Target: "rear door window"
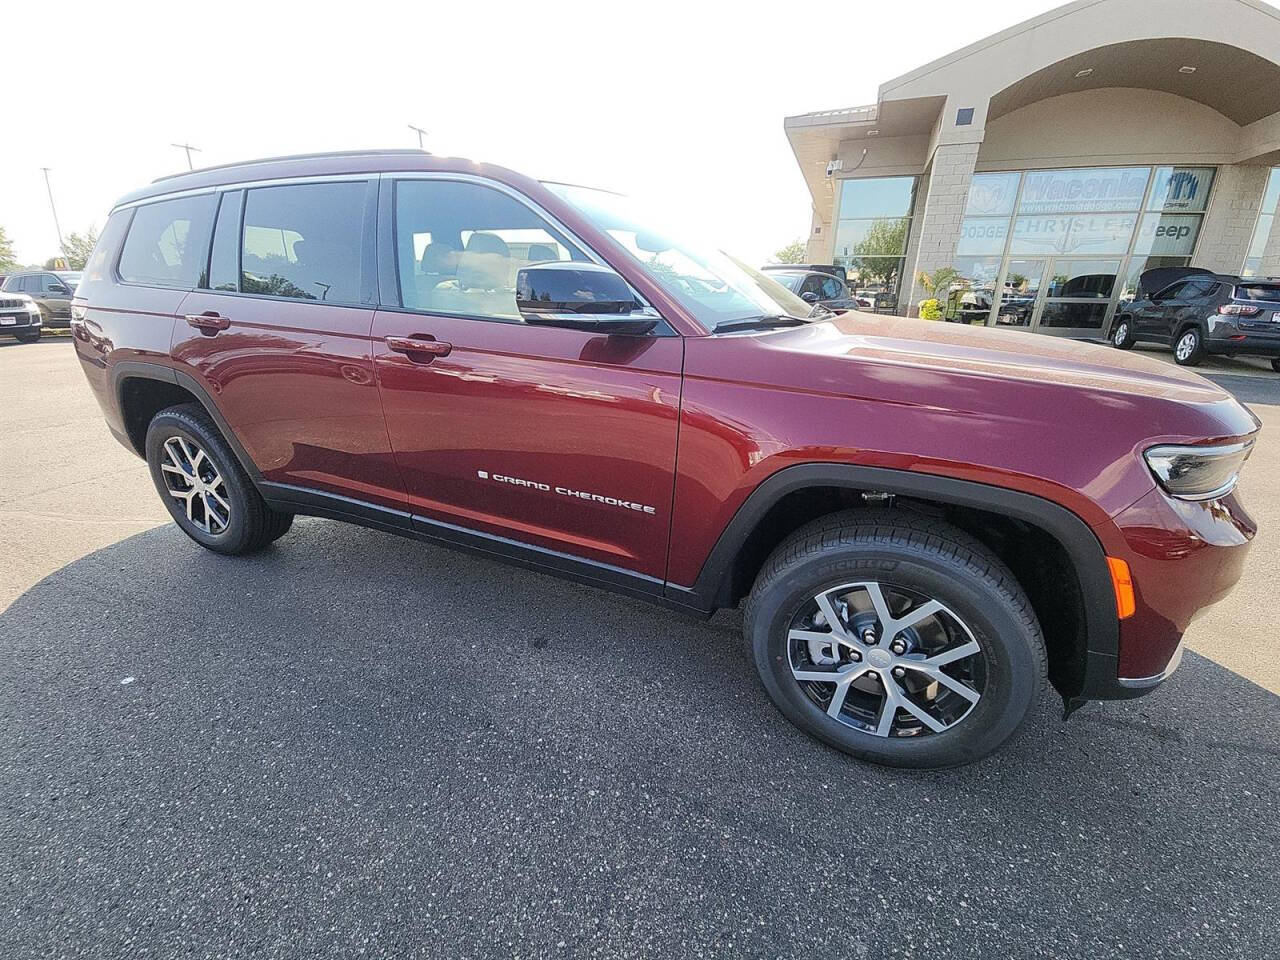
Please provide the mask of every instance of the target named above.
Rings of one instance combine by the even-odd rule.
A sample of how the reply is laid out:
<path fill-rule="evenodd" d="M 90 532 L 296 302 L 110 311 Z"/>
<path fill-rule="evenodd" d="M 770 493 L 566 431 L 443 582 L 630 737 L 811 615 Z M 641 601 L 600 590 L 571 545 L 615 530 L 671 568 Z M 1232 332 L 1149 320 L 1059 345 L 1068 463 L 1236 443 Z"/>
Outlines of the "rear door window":
<path fill-rule="evenodd" d="M 830 300 L 844 298 L 846 294 L 843 284 L 836 277 L 828 277 L 822 281 L 822 290 L 821 294 L 822 298 Z"/>
<path fill-rule="evenodd" d="M 807 293 L 811 293 L 817 296 L 821 297 L 823 278 L 818 275 L 811 274 L 806 277 L 799 291 L 801 296 Z"/>
<path fill-rule="evenodd" d="M 360 304 L 361 298 L 363 224 L 368 186 L 366 181 L 307 183 L 251 189 L 245 195 L 241 257 L 241 291 L 259 295 L 344 304 Z"/>
<path fill-rule="evenodd" d="M 215 198 L 212 194 L 141 205 L 136 209 L 119 261 L 118 272 L 122 281 L 145 285 L 190 289 L 199 285 L 204 271 Z"/>

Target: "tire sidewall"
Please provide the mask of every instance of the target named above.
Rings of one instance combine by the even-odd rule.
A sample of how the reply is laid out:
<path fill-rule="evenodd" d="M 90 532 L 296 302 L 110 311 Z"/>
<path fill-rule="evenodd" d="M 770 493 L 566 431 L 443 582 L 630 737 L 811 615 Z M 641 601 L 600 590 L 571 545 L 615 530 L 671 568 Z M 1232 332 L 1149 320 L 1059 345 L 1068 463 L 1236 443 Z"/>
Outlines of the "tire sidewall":
<path fill-rule="evenodd" d="M 146 458 L 155 487 L 174 521 L 192 540 L 216 552 L 233 553 L 242 550 L 252 534 L 249 524 L 251 511 L 240 473 L 220 437 L 210 434 L 193 418 L 180 412 L 166 411 L 156 416 L 149 426 L 146 438 Z M 174 437 L 181 437 L 201 447 L 212 460 L 223 479 L 231 508 L 230 522 L 225 530 L 216 534 L 209 534 L 194 525 L 187 517 L 183 504 L 169 492 L 161 467 L 164 442 Z"/>
<path fill-rule="evenodd" d="M 1132 326 L 1128 317 L 1122 316 L 1117 322 L 1112 334 L 1112 345 L 1119 349 L 1128 349 L 1132 344 Z M 1121 332 L 1123 329 L 1123 336 Z"/>
<path fill-rule="evenodd" d="M 914 767 L 940 767 L 968 763 L 988 754 L 1007 741 L 1029 713 L 1039 692 L 1038 663 L 1017 614 L 996 590 L 966 569 L 926 554 L 908 556 L 894 547 L 858 544 L 857 556 L 822 554 L 805 559 L 779 577 L 759 599 L 750 639 L 752 654 L 763 684 L 783 713 L 801 729 L 846 752 L 875 762 Z M 986 656 L 987 684 L 972 711 L 950 731 L 911 738 L 884 738 L 858 730 L 833 719 L 805 695 L 790 673 L 787 633 L 794 614 L 814 595 L 842 584 L 871 580 L 906 588 L 941 601 L 967 625 Z"/>

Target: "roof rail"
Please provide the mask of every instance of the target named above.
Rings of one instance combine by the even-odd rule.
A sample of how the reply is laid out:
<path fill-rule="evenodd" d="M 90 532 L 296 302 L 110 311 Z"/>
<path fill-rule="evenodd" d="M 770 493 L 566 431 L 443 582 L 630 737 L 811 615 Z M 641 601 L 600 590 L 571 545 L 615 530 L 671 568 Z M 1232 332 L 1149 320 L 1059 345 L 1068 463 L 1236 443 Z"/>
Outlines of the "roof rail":
<path fill-rule="evenodd" d="M 194 173 L 198 173 L 294 160 L 311 160 L 315 159 L 374 156 L 420 155 L 431 156 L 430 152 L 416 148 L 386 148 L 358 150 L 319 152 L 268 157 L 210 166 L 163 176 L 154 179 L 151 183 L 159 183 L 188 176 Z"/>

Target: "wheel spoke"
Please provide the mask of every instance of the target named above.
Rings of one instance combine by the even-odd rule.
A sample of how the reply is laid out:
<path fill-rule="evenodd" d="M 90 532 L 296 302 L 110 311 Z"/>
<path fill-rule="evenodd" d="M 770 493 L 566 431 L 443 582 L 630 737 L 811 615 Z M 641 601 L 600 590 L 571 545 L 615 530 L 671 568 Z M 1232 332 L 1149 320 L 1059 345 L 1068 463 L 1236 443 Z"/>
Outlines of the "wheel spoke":
<path fill-rule="evenodd" d="M 210 485 L 206 490 L 208 497 L 212 497 L 217 504 L 225 510 L 229 512 L 230 508 L 229 502 Z"/>
<path fill-rule="evenodd" d="M 890 736 L 899 703 L 899 699 L 896 693 L 889 687 L 883 686 L 884 694 L 879 715 L 877 720 L 875 732 L 877 736 L 886 737 Z"/>
<path fill-rule="evenodd" d="M 934 667 L 940 667 L 961 659 L 980 653 L 981 649 L 977 642 L 971 641 L 928 658 L 924 662 L 928 665 Z"/>
<path fill-rule="evenodd" d="M 880 584 L 876 582 L 869 582 L 864 585 L 879 621 L 883 635 L 882 639 L 887 642 L 890 638 L 889 633 L 890 627 L 894 620 L 885 598 Z"/>
<path fill-rule="evenodd" d="M 896 697 L 900 706 L 927 726 L 934 732 L 941 732 L 946 729 L 946 725 L 932 716 L 928 711 L 911 700 L 904 690 L 899 689 Z"/>
<path fill-rule="evenodd" d="M 848 634 L 845 624 L 841 619 L 837 608 L 832 601 L 830 592 L 818 595 L 815 599 L 820 610 L 827 621 L 833 634 L 841 638 L 847 638 Z"/>
<path fill-rule="evenodd" d="M 980 698 L 980 694 L 961 681 L 947 674 L 939 668 L 930 665 L 926 663 L 903 661 L 902 666 L 922 673 L 959 694 L 972 703 L 976 703 Z"/>
<path fill-rule="evenodd" d="M 845 681 L 837 683 L 827 710 L 827 714 L 833 718 L 838 718 L 840 714 L 847 692 L 851 684 L 849 681 Z"/>

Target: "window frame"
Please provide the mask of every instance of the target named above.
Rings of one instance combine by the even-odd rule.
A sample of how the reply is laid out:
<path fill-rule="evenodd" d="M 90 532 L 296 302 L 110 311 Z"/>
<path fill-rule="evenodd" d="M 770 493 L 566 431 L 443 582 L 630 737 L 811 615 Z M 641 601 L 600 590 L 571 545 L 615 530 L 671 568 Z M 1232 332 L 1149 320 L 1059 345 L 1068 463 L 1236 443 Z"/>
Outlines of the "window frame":
<path fill-rule="evenodd" d="M 415 315 L 501 324 L 518 329 L 535 329 L 535 327 L 518 319 L 421 309 L 404 305 L 401 291 L 399 258 L 396 244 L 395 199 L 396 187 L 399 182 L 416 181 L 432 181 L 466 183 L 493 190 L 513 200 L 544 221 L 582 251 L 589 261 L 617 272 L 594 248 L 533 198 L 499 181 L 476 175 L 447 171 L 388 171 L 377 175 L 379 182 L 377 213 L 377 251 L 380 310 Z M 643 337 L 680 336 L 668 320 L 624 277 L 634 297 L 659 320 L 658 325 Z M 588 331 L 546 325 L 536 329 L 576 334 L 601 335 Z"/>

